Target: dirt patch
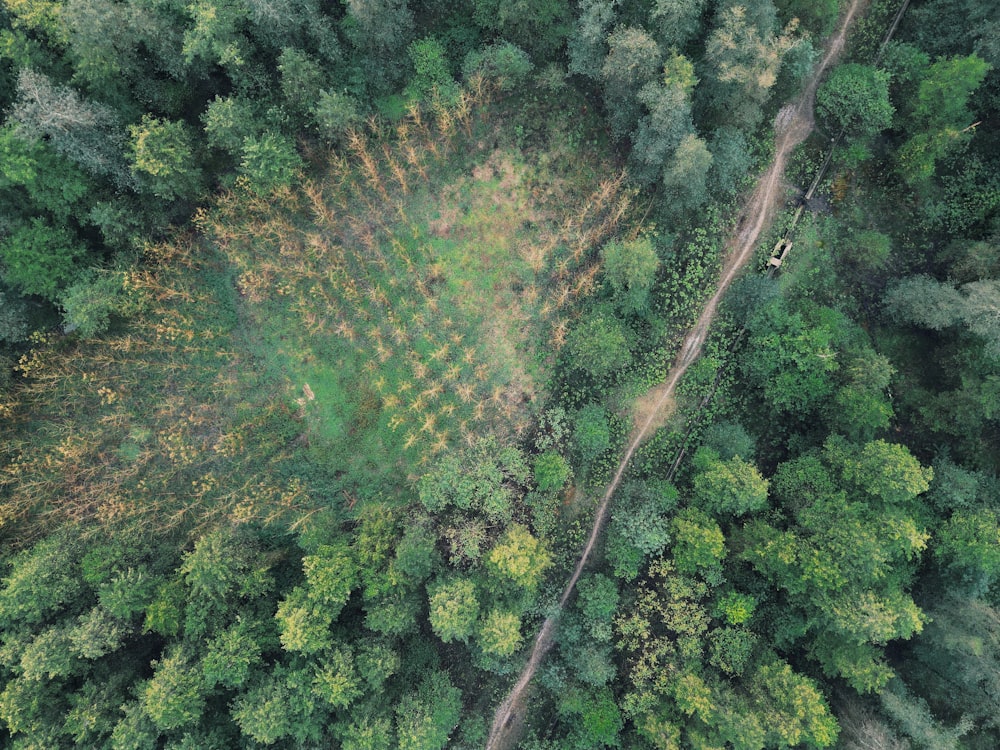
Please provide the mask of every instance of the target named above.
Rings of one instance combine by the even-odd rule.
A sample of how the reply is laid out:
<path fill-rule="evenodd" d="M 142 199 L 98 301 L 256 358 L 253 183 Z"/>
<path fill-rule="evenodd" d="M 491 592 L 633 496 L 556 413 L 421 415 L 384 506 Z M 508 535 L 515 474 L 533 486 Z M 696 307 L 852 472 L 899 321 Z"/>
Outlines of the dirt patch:
<path fill-rule="evenodd" d="M 644 425 L 648 424 L 647 432 L 652 434 L 667 423 L 675 408 L 675 400 L 668 390 L 668 384 L 664 382 L 651 389 L 636 399 L 631 408 L 633 429 L 632 434 L 633 438 Z"/>

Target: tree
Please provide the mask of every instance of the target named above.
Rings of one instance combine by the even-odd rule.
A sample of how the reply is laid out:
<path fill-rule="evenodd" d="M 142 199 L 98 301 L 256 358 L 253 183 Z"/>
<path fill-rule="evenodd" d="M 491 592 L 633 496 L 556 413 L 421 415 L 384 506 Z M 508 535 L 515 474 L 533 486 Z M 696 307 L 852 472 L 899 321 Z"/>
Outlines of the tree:
<path fill-rule="evenodd" d="M 815 315 L 820 319 L 807 322 L 803 314 L 788 311 L 780 299 L 765 306 L 750 322 L 750 335 L 747 354 L 743 360 L 744 373 L 761 391 L 766 402 L 783 413 L 802 419 L 833 392 L 835 385 L 831 375 L 840 368 L 832 348 L 838 333 L 836 326 L 842 319 L 831 316 Z"/>
<path fill-rule="evenodd" d="M 919 84 L 914 102 L 907 113 L 907 132 L 912 133 L 911 137 L 898 151 L 898 170 L 905 181 L 912 186 L 923 185 L 933 176 L 937 161 L 956 145 L 968 137 L 966 128 L 974 122 L 967 108 L 968 99 L 983 81 L 990 66 L 984 60 L 973 54 L 966 57 L 942 58 L 932 64 Z"/>
<path fill-rule="evenodd" d="M 54 226 L 41 217 L 35 217 L 29 222 L 16 227 L 9 235 L 0 242 L 0 269 L 6 282 L 17 287 L 22 293 L 39 295 L 54 303 L 68 282 L 77 275 L 78 263 L 87 253 L 87 249 L 71 231 L 63 226 Z"/>
<path fill-rule="evenodd" d="M 597 573 L 580 578 L 577 587 L 578 596 L 577 607 L 580 611 L 589 636 L 598 642 L 609 642 L 612 637 L 611 625 L 620 601 L 617 582 L 603 574 Z"/>
<path fill-rule="evenodd" d="M 486 654 L 497 657 L 505 658 L 514 654 L 521 645 L 522 641 L 520 617 L 516 613 L 495 609 L 489 612 L 483 619 L 479 627 L 478 641 L 480 646 Z"/>
<path fill-rule="evenodd" d="M 870 66 L 852 63 L 836 66 L 816 93 L 816 113 L 830 125 L 831 133 L 843 129 L 852 138 L 863 138 L 876 135 L 891 126 L 894 110 L 889 98 L 889 73 Z"/>
<path fill-rule="evenodd" d="M 633 130 L 642 113 L 638 95 L 642 88 L 656 79 L 662 60 L 662 51 L 653 38 L 642 28 L 619 26 L 608 37 L 609 52 L 603 63 L 600 74 L 604 99 L 609 113 L 610 126 L 616 137 L 621 138 Z"/>
<path fill-rule="evenodd" d="M 158 729 L 167 731 L 193 725 L 200 719 L 205 703 L 205 689 L 200 671 L 182 648 L 176 647 L 164 658 L 156 663 L 153 678 L 146 683 L 142 690 L 142 708 Z"/>
<path fill-rule="evenodd" d="M 694 456 L 693 465 L 697 472 L 693 484 L 693 500 L 701 508 L 713 514 L 729 514 L 740 516 L 760 510 L 766 506 L 769 485 L 754 465 L 736 456 L 724 462 L 716 452 L 709 448 L 700 448 Z"/>
<path fill-rule="evenodd" d="M 286 136 L 274 133 L 266 133 L 259 137 L 250 136 L 244 139 L 242 148 L 241 173 L 247 180 L 247 184 L 251 191 L 261 196 L 268 195 L 278 188 L 290 185 L 303 165 L 302 159 L 298 154 L 292 141 Z"/>
<path fill-rule="evenodd" d="M 37 625 L 45 621 L 49 616 L 77 600 L 82 593 L 78 577 L 79 549 L 71 539 L 59 534 L 53 534 L 9 559 L 10 572 L 3 580 L 0 590 L 0 622 L 6 631 L 18 624 Z"/>
<path fill-rule="evenodd" d="M 39 210 L 47 211 L 61 221 L 65 221 L 72 213 L 83 211 L 79 203 L 95 187 L 78 166 L 48 146 L 44 141 L 27 139 L 19 135 L 15 126 L 8 125 L 0 128 L 0 157 L 5 165 L 0 180 L 0 189 L 10 190 L 17 195 L 17 199 L 26 215 Z M 24 192 L 15 191 L 20 187 Z"/>
<path fill-rule="evenodd" d="M 836 742 L 839 731 L 837 723 L 821 693 L 810 678 L 794 673 L 789 665 L 776 660 L 761 665 L 753 676 L 751 691 L 768 731 L 768 745 L 774 747 L 799 747 L 822 748 L 831 746 Z"/>
<path fill-rule="evenodd" d="M 356 668 L 353 655 L 347 647 L 341 647 L 329 651 L 322 655 L 316 668 L 312 684 L 312 694 L 324 700 L 330 706 L 336 709 L 344 709 L 363 694 L 361 679 Z"/>
<path fill-rule="evenodd" d="M 80 275 L 60 296 L 59 303 L 63 310 L 64 329 L 68 332 L 76 331 L 84 337 L 91 337 L 106 331 L 110 325 L 112 315 L 127 317 L 135 314 L 143 308 L 143 302 L 136 293 L 125 289 L 125 273 L 117 271 L 98 271 L 92 269 Z"/>
<path fill-rule="evenodd" d="M 314 554 L 303 557 L 303 568 L 306 580 L 304 584 L 293 589 L 279 604 L 275 617 L 279 624 L 281 645 L 288 651 L 298 651 L 306 654 L 319 652 L 329 645 L 331 638 L 330 627 L 340 614 L 352 591 L 357 584 L 358 567 L 351 549 L 344 544 L 318 545 Z"/>
<path fill-rule="evenodd" d="M 399 79 L 404 69 L 402 61 L 393 51 L 405 48 L 413 36 L 414 18 L 406 0 L 347 0 L 347 13 L 344 26 L 348 38 L 362 53 L 362 57 L 371 63 L 371 69 L 366 81 L 375 91 L 385 91 Z"/>
<path fill-rule="evenodd" d="M 664 49 L 682 48 L 697 35 L 701 28 L 701 17 L 706 7 L 706 0 L 655 0 L 649 16 L 654 25 L 657 40 Z"/>
<path fill-rule="evenodd" d="M 564 356 L 574 369 L 579 370 L 597 381 L 606 381 L 615 371 L 629 367 L 631 363 L 631 355 L 627 330 L 624 324 L 612 315 L 598 313 L 589 317 L 575 327 L 567 337 Z"/>
<path fill-rule="evenodd" d="M 567 0 L 473 0 L 473 18 L 477 25 L 530 51 L 541 58 L 551 58 L 562 45 L 569 32 L 570 8 Z"/>
<path fill-rule="evenodd" d="M 436 39 L 431 36 L 410 43 L 408 51 L 415 72 L 405 90 L 408 98 L 429 101 L 434 97 L 439 97 L 442 102 L 449 103 L 457 100 L 459 88 L 452 75 L 444 46 Z"/>
<path fill-rule="evenodd" d="M 645 482 L 628 482 L 622 486 L 611 512 L 606 553 L 616 576 L 628 580 L 633 580 L 638 576 L 640 568 L 647 559 L 660 553 L 671 540 L 671 525 L 669 513 L 675 508 L 678 498 L 677 490 L 669 483 L 649 480 Z"/>
<path fill-rule="evenodd" d="M 466 79 L 471 79 L 473 75 L 480 74 L 495 82 L 501 91 L 511 91 L 523 84 L 534 68 L 529 55 L 519 47 L 509 42 L 500 41 L 469 53 L 463 63 L 463 74 Z"/>
<path fill-rule="evenodd" d="M 467 578 L 440 579 L 428 588 L 430 623 L 435 633 L 446 643 L 456 640 L 467 642 L 474 629 L 480 606 L 474 582 Z"/>
<path fill-rule="evenodd" d="M 338 143 L 354 128 L 358 126 L 362 119 L 359 110 L 359 102 L 350 94 L 329 90 L 320 92 L 311 111 L 321 136 L 330 142 Z"/>
<path fill-rule="evenodd" d="M 535 460 L 533 474 L 538 491 L 544 493 L 560 491 L 572 475 L 572 470 L 565 458 L 560 454 L 554 451 L 547 451 L 538 455 Z"/>
<path fill-rule="evenodd" d="M 650 237 L 643 237 L 635 240 L 620 242 L 612 241 L 603 246 L 601 253 L 605 274 L 612 288 L 617 305 L 625 314 L 642 314 L 648 309 L 650 293 L 660 261 Z"/>
<path fill-rule="evenodd" d="M 707 90 L 712 115 L 718 125 L 727 124 L 747 132 L 755 127 L 761 115 L 761 109 L 776 81 L 783 56 L 797 44 L 794 35 L 798 22 L 792 20 L 779 35 L 774 33 L 773 5 L 762 3 L 755 6 L 727 4 L 721 6 L 717 15 L 714 28 L 707 40 L 705 58 L 711 73 L 711 85 Z M 755 17 L 754 8 L 763 8 L 759 18 Z"/>
<path fill-rule="evenodd" d="M 110 178 L 119 188 L 132 188 L 136 185 L 124 158 L 127 144 L 126 134 L 114 112 L 105 106 L 82 99 L 77 92 L 67 87 L 54 85 L 48 77 L 30 68 L 22 68 L 18 75 L 18 99 L 9 115 L 9 122 L 14 123 L 17 133 L 25 139 L 35 141 L 44 139 L 56 151 L 94 175 Z"/>
<path fill-rule="evenodd" d="M 574 427 L 572 437 L 572 446 L 577 457 L 577 462 L 584 467 L 609 448 L 611 443 L 610 429 L 606 412 L 599 404 L 593 403 L 585 406 L 578 411 L 574 418 Z"/>
<path fill-rule="evenodd" d="M 417 691 L 403 696 L 396 709 L 398 744 L 400 750 L 439 750 L 445 746 L 461 715 L 461 691 L 453 686 L 445 673 L 434 670 L 425 677 Z"/>
<path fill-rule="evenodd" d="M 569 57 L 569 72 L 595 79 L 599 77 L 607 52 L 606 40 L 608 35 L 608 29 L 615 19 L 615 2 L 611 0 L 581 0 L 576 25 L 567 42 Z"/>
<path fill-rule="evenodd" d="M 256 623 L 241 617 L 235 623 L 213 637 L 206 643 L 205 654 L 201 663 L 201 670 L 206 681 L 210 687 L 218 684 L 228 688 L 238 688 L 246 684 L 253 670 L 262 660 L 262 647 L 258 633 L 259 628 Z"/>
<path fill-rule="evenodd" d="M 542 541 L 533 536 L 527 528 L 519 524 L 512 524 L 506 531 L 487 556 L 488 570 L 502 581 L 509 581 L 519 588 L 529 592 L 535 592 L 544 573 L 552 564 L 551 555 Z"/>
<path fill-rule="evenodd" d="M 196 165 L 193 141 L 186 125 L 180 122 L 156 118 L 147 114 L 143 116 L 141 123 L 129 126 L 128 130 L 131 136 L 130 153 L 133 169 L 141 183 L 146 184 L 155 196 L 166 199 L 183 198 L 193 198 L 201 186 L 201 171 Z"/>
<path fill-rule="evenodd" d="M 17 343 L 26 339 L 29 333 L 25 305 L 20 297 L 0 288 L 0 343 Z"/>
<path fill-rule="evenodd" d="M 726 556 L 725 538 L 717 523 L 703 512 L 695 508 L 686 508 L 678 513 L 673 520 L 671 525 L 674 537 L 673 554 L 678 571 L 687 574 L 701 574 L 710 583 L 716 583 L 721 575 L 721 561 Z"/>
<path fill-rule="evenodd" d="M 255 103 L 243 97 L 231 95 L 224 98 L 216 95 L 207 105 L 201 117 L 202 126 L 205 132 L 207 142 L 211 147 L 221 149 L 237 157 L 242 151 L 245 139 L 260 136 L 264 127 L 257 112 Z"/>
<path fill-rule="evenodd" d="M 312 110 L 326 87 L 327 78 L 319 63 L 307 53 L 294 47 L 285 47 L 278 59 L 278 70 L 280 74 L 281 89 L 283 97 L 291 111 L 297 114 L 301 122 L 309 123 Z"/>
<path fill-rule="evenodd" d="M 752 170 L 753 163 L 746 135 L 738 128 L 723 126 L 713 131 L 709 146 L 712 156 L 712 165 L 708 181 L 710 190 L 730 197 L 746 182 Z"/>
<path fill-rule="evenodd" d="M 676 215 L 699 208 L 707 199 L 707 177 L 713 161 L 713 157 L 704 140 L 691 133 L 684 136 L 664 170 L 663 181 L 669 211 Z"/>
<path fill-rule="evenodd" d="M 494 520 L 505 521 L 512 517 L 516 488 L 528 484 L 530 472 L 523 454 L 514 446 L 500 445 L 496 438 L 487 436 L 468 449 L 442 457 L 432 469 L 421 477 L 418 483 L 418 498 L 429 512 L 438 513 L 450 507 L 465 511 L 474 510 Z"/>
<path fill-rule="evenodd" d="M 908 639 L 921 630 L 926 619 L 905 589 L 929 536 L 908 513 L 915 493 L 926 487 L 927 474 L 907 455 L 878 441 L 866 448 L 850 449 L 835 440 L 821 456 L 807 454 L 781 465 L 773 479 L 774 497 L 794 514 L 795 523 L 782 530 L 762 521 L 753 521 L 746 529 L 744 558 L 773 583 L 786 591 L 789 601 L 803 611 L 809 634 L 809 650 L 828 674 L 839 674 L 859 691 L 880 690 L 892 674 L 881 653 L 885 644 L 894 639 Z M 885 477 L 869 489 L 863 478 L 878 473 L 878 465 L 884 466 Z"/>

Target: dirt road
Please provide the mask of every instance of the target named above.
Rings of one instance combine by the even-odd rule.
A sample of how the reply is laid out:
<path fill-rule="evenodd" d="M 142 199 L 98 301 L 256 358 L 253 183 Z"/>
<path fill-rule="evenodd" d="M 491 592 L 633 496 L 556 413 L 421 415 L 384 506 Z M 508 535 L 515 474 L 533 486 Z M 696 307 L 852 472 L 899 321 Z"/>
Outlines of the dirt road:
<path fill-rule="evenodd" d="M 775 120 L 776 142 L 773 160 L 758 182 L 746 205 L 743 216 L 726 245 L 726 257 L 716 289 L 696 322 L 683 341 L 676 359 L 665 380 L 639 401 L 647 406 L 637 415 L 627 448 L 597 509 L 591 532 L 572 575 L 565 587 L 555 612 L 546 619 L 535 639 L 531 653 L 515 684 L 496 710 L 492 727 L 485 746 L 486 750 L 511 750 L 522 729 L 526 711 L 525 697 L 534 674 L 554 640 L 556 622 L 570 597 L 582 572 L 588 563 L 607 516 L 611 500 L 637 448 L 651 432 L 651 427 L 663 420 L 665 410 L 673 408 L 673 394 L 679 380 L 700 354 L 719 303 L 731 283 L 752 257 L 761 236 L 770 225 L 775 213 L 784 203 L 783 177 L 789 154 L 812 132 L 815 94 L 822 75 L 837 58 L 843 49 L 848 29 L 866 0 L 852 0 L 836 33 L 828 40 L 824 56 L 799 97 L 781 110 Z"/>

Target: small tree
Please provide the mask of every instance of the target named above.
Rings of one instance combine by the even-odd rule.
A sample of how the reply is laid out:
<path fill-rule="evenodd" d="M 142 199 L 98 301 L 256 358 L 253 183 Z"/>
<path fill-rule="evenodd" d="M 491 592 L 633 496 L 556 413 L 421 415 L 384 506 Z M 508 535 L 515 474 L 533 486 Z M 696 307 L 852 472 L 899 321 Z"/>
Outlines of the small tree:
<path fill-rule="evenodd" d="M 623 322 L 609 314 L 598 313 L 586 319 L 570 332 L 564 349 L 567 362 L 576 369 L 585 373 L 597 381 L 603 381 L 609 378 L 614 372 L 631 364 L 631 355 L 626 327 Z"/>
<path fill-rule="evenodd" d="M 180 122 L 156 118 L 147 114 L 143 116 L 141 123 L 128 127 L 131 138 L 130 148 L 133 170 L 155 196 L 167 199 L 193 197 L 201 185 L 201 172 L 197 166 L 191 138 L 186 126 Z"/>
<path fill-rule="evenodd" d="M 28 223 L 15 228 L 0 244 L 0 269 L 6 282 L 16 287 L 24 294 L 35 294 L 55 302 L 63 288 L 77 274 L 77 262 L 86 255 L 86 248 L 69 229 L 62 226 L 53 226 L 40 217 L 35 217 Z"/>
<path fill-rule="evenodd" d="M 605 273 L 612 288 L 615 300 L 621 310 L 626 313 L 641 314 L 648 309 L 649 297 L 660 262 L 650 237 L 643 237 L 638 239 L 624 242 L 609 242 L 601 250 Z"/>
<path fill-rule="evenodd" d="M 523 639 L 520 631 L 521 621 L 519 616 L 513 612 L 498 610 L 494 609 L 488 613 L 481 624 L 479 630 L 479 643 L 485 653 L 498 657 L 510 657 L 520 646 Z"/>
<path fill-rule="evenodd" d="M 466 578 L 443 579 L 428 587 L 429 601 L 429 618 L 434 632 L 446 643 L 456 640 L 466 642 L 474 630 L 479 611 L 479 603 L 475 585 L 472 580 Z"/>
<path fill-rule="evenodd" d="M 843 129 L 852 137 L 867 137 L 875 135 L 891 126 L 894 110 L 889 98 L 889 73 L 870 66 L 854 63 L 837 66 L 818 90 L 816 97 L 816 109 L 821 119 L 827 123 L 833 132 Z"/>
<path fill-rule="evenodd" d="M 529 593 L 535 591 L 540 583 L 543 574 L 552 564 L 552 558 L 544 543 L 532 535 L 527 528 L 519 524 L 514 524 L 504 534 L 487 556 L 488 570 L 501 580 L 510 582 Z"/>
<path fill-rule="evenodd" d="M 286 136 L 273 133 L 268 133 L 258 137 L 248 137 L 244 139 L 242 149 L 241 172 L 247 178 L 249 188 L 258 195 L 266 195 L 278 188 L 291 184 L 303 163 L 296 150 L 293 142 Z"/>

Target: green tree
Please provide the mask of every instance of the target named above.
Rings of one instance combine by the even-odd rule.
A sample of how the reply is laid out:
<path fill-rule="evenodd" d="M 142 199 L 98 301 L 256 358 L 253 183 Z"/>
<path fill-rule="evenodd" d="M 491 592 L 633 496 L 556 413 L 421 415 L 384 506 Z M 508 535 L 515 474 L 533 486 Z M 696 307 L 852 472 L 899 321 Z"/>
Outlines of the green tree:
<path fill-rule="evenodd" d="M 274 133 L 267 133 L 259 137 L 250 136 L 244 139 L 240 166 L 242 175 L 246 178 L 248 186 L 252 192 L 262 196 L 267 195 L 276 189 L 290 185 L 303 165 L 302 159 L 297 153 L 294 143 L 286 136 Z"/>
<path fill-rule="evenodd" d="M 695 508 L 686 508 L 677 514 L 671 524 L 674 538 L 673 555 L 678 571 L 687 574 L 701 574 L 711 583 L 716 582 L 721 574 L 721 561 L 726 556 L 725 538 L 717 523 L 703 512 Z"/>
<path fill-rule="evenodd" d="M 816 310 L 815 320 L 808 320 L 801 313 L 788 311 L 782 301 L 778 300 L 766 306 L 750 322 L 750 335 L 747 354 L 743 360 L 743 368 L 746 375 L 761 391 L 766 402 L 790 417 L 802 419 L 821 404 L 833 391 L 835 386 L 832 375 L 839 367 L 833 348 L 841 318 Z"/>
<path fill-rule="evenodd" d="M 714 450 L 702 447 L 698 450 L 693 459 L 693 465 L 697 473 L 693 482 L 693 500 L 701 508 L 715 514 L 731 514 L 740 516 L 760 510 L 766 506 L 769 485 L 754 465 L 743 460 L 738 455 L 724 462 Z"/>
<path fill-rule="evenodd" d="M 495 609 L 485 615 L 479 627 L 478 640 L 480 646 L 484 652 L 492 656 L 504 658 L 511 656 L 520 648 L 522 641 L 520 617 L 516 613 Z"/>
<path fill-rule="evenodd" d="M 621 138 L 633 130 L 642 113 L 638 96 L 643 87 L 655 80 L 662 63 L 662 51 L 653 38 L 642 28 L 620 26 L 607 37 L 609 52 L 602 65 L 600 75 L 603 94 L 612 130 L 616 137 Z"/>
<path fill-rule="evenodd" d="M 396 709 L 398 744 L 399 750 L 438 750 L 446 745 L 461 716 L 461 691 L 453 686 L 446 674 L 440 671 L 433 671 L 425 677 L 417 691 L 403 696 Z"/>
<path fill-rule="evenodd" d="M 43 218 L 35 217 L 28 223 L 18 226 L 0 242 L 0 269 L 6 282 L 18 288 L 22 293 L 41 296 L 55 303 L 64 287 L 78 274 L 78 263 L 87 253 L 87 249 L 73 233 L 64 226 L 54 226 Z"/>
<path fill-rule="evenodd" d="M 418 498 L 429 512 L 438 513 L 451 506 L 464 511 L 473 510 L 483 513 L 491 519 L 501 521 L 509 520 L 513 514 L 513 504 L 518 486 L 524 486 L 529 482 L 530 472 L 526 461 L 520 450 L 513 446 L 501 445 L 494 437 L 486 437 L 466 450 L 446 455 L 418 481 Z"/>
<path fill-rule="evenodd" d="M 506 41 L 499 41 L 469 53 L 463 63 L 463 74 L 467 80 L 476 74 L 482 74 L 488 79 L 495 82 L 501 91 L 512 91 L 522 85 L 535 67 L 528 54 L 518 46 Z"/>
<path fill-rule="evenodd" d="M 711 85 L 707 90 L 712 115 L 718 125 L 727 124 L 747 132 L 755 127 L 761 116 L 761 110 L 776 82 L 783 56 L 797 44 L 794 33 L 798 23 L 792 20 L 780 34 L 774 31 L 773 7 L 770 3 L 754 5 L 726 4 L 721 5 L 716 17 L 714 27 L 706 42 L 705 58 L 711 74 Z M 759 14 L 753 12 L 762 6 L 764 11 Z"/>
<path fill-rule="evenodd" d="M 143 709 L 159 730 L 171 730 L 194 725 L 200 718 L 205 705 L 205 687 L 200 671 L 182 648 L 173 648 L 168 655 L 156 663 L 153 677 L 144 685 L 141 695 Z"/>
<path fill-rule="evenodd" d="M 547 451 L 538 455 L 535 460 L 533 474 L 539 492 L 551 492 L 561 490 L 572 475 L 572 471 L 566 459 L 556 451 Z"/>
<path fill-rule="evenodd" d="M 185 123 L 156 118 L 146 114 L 139 124 L 129 126 L 130 142 L 130 154 L 133 170 L 142 183 L 146 185 L 155 196 L 166 199 L 183 198 L 193 198 L 202 185 L 202 178 L 194 150 L 193 139 Z"/>
<path fill-rule="evenodd" d="M 647 311 L 649 304 L 649 297 L 660 262 L 650 237 L 643 237 L 632 241 L 618 242 L 613 241 L 606 244 L 600 250 L 606 276 L 612 288 L 617 305 L 624 313 L 641 314 Z"/>
<path fill-rule="evenodd" d="M 567 361 L 573 368 L 583 372 L 597 381 L 603 381 L 609 378 L 615 371 L 626 368 L 631 364 L 631 355 L 627 330 L 624 324 L 616 318 L 608 314 L 597 313 L 585 319 L 570 332 L 564 350 Z"/>
<path fill-rule="evenodd" d="M 774 661 L 760 666 L 752 678 L 752 694 L 766 720 L 768 745 L 774 747 L 799 747 L 822 748 L 831 746 L 836 742 L 839 732 L 839 727 L 822 694 L 811 679 L 793 672 L 790 666 L 779 661 Z"/>
<path fill-rule="evenodd" d="M 692 133 L 684 136 L 667 165 L 663 174 L 663 184 L 670 212 L 676 215 L 699 208 L 708 199 L 707 186 L 707 179 L 714 157 L 707 147 L 706 142 Z"/>
<path fill-rule="evenodd" d="M 600 404 L 593 403 L 585 406 L 578 411 L 574 418 L 574 425 L 572 437 L 572 445 L 579 464 L 585 466 L 607 450 L 611 443 L 611 437 L 607 414 Z"/>
<path fill-rule="evenodd" d="M 569 56 L 569 72 L 595 79 L 599 78 L 607 52 L 607 42 L 608 30 L 615 18 L 615 2 L 611 0 L 581 0 L 575 27 L 568 40 L 567 45 Z"/>
<path fill-rule="evenodd" d="M 406 89 L 407 97 L 418 100 L 429 101 L 436 95 L 442 101 L 448 103 L 453 102 L 459 94 L 459 88 L 451 74 L 445 47 L 434 37 L 427 37 L 410 43 L 408 53 L 413 65 L 414 73 Z"/>
<path fill-rule="evenodd" d="M 71 88 L 54 84 L 47 76 L 26 66 L 18 74 L 18 99 L 8 116 L 8 122 L 13 123 L 18 135 L 30 141 L 44 140 L 52 149 L 74 162 L 93 175 L 110 178 L 119 188 L 135 188 L 135 182 L 125 158 L 127 138 L 116 114 L 108 107 L 84 99 Z"/>
<path fill-rule="evenodd" d="M 542 541 L 533 536 L 527 528 L 519 524 L 513 524 L 505 532 L 496 545 L 492 548 L 487 557 L 487 565 L 489 572 L 502 580 L 509 581 L 521 589 L 531 592 L 536 590 L 544 573 L 552 565 L 552 557 Z"/>
<path fill-rule="evenodd" d="M 867 137 L 876 135 L 891 126 L 894 110 L 889 98 L 889 73 L 870 66 L 852 63 L 836 66 L 816 93 L 816 112 L 830 127 L 831 133 L 843 129 L 851 137 Z"/>
<path fill-rule="evenodd" d="M 356 668 L 353 656 L 349 649 L 341 647 L 324 654 L 316 667 L 312 685 L 312 694 L 323 699 L 328 705 L 336 709 L 344 709 L 361 696 L 363 692 L 361 679 Z"/>
<path fill-rule="evenodd" d="M 632 136 L 632 150 L 630 156 L 634 166 L 633 173 L 642 182 L 653 183 L 663 176 L 664 165 L 694 128 L 692 120 L 690 94 L 697 82 L 691 61 L 673 51 L 667 58 L 661 81 L 650 81 L 639 90 L 637 97 L 645 109 Z"/>
<path fill-rule="evenodd" d="M 564 0 L 473 0 L 473 18 L 480 27 L 510 41 L 542 58 L 551 58 L 562 45 L 570 29 L 570 3 Z"/>
<path fill-rule="evenodd" d="M 41 210 L 47 211 L 60 220 L 65 221 L 71 213 L 82 212 L 81 203 L 94 186 L 78 166 L 67 158 L 56 152 L 43 141 L 27 139 L 19 135 L 15 127 L 8 124 L 0 129 L 0 159 L 4 164 L 4 170 L 0 177 L 0 189 L 12 191 L 11 200 L 16 195 L 22 211 Z M 20 188 L 25 192 L 19 193 L 16 188 Z"/>
<path fill-rule="evenodd" d="M 654 33 L 658 41 L 664 49 L 682 48 L 691 40 L 696 37 L 701 28 L 701 18 L 706 6 L 706 0 L 655 0 L 650 12 L 650 17 L 655 29 Z"/>
<path fill-rule="evenodd" d="M 210 687 L 219 684 L 227 688 L 238 688 L 246 684 L 253 670 L 262 660 L 262 647 L 256 624 L 240 617 L 237 622 L 211 638 L 205 645 L 205 653 L 201 663 L 202 674 Z"/>
<path fill-rule="evenodd" d="M 925 184 L 933 175 L 937 163 L 946 153 L 968 137 L 966 128 L 974 122 L 966 106 L 971 95 L 980 85 L 991 66 L 975 54 L 964 57 L 942 58 L 930 65 L 919 84 L 916 96 L 907 113 L 907 132 L 912 134 L 897 153 L 899 171 L 904 180 L 913 187 Z"/>
<path fill-rule="evenodd" d="M 78 276 L 60 296 L 59 303 L 63 310 L 64 329 L 68 332 L 77 331 L 82 336 L 91 337 L 106 331 L 110 325 L 113 316 L 129 317 L 143 309 L 143 302 L 137 293 L 125 289 L 125 273 L 120 271 L 104 271 L 90 270 Z"/>
<path fill-rule="evenodd" d="M 480 605 L 474 582 L 467 578 L 441 579 L 428 587 L 430 623 L 435 633 L 446 643 L 457 640 L 467 642 L 475 627 Z"/>
<path fill-rule="evenodd" d="M 337 143 L 348 133 L 359 125 L 362 119 L 360 114 L 358 101 L 349 94 L 330 90 L 320 92 L 312 110 L 320 135 L 330 142 Z"/>

